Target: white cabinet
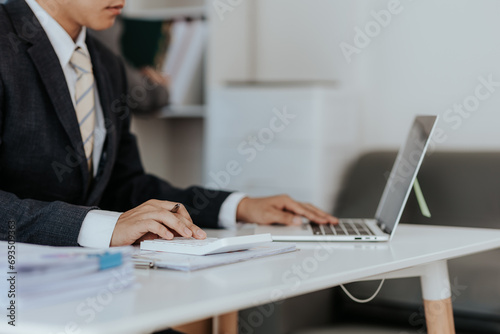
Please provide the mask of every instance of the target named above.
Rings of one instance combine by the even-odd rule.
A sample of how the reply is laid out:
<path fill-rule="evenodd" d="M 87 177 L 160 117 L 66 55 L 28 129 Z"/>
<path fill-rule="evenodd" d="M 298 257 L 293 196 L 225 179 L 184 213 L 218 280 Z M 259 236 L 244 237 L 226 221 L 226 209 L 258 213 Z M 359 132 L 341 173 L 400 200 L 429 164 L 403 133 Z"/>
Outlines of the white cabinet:
<path fill-rule="evenodd" d="M 126 5 L 123 11 L 123 15 L 130 18 L 145 20 L 162 20 L 173 19 L 181 17 L 197 17 L 205 15 L 206 11 L 206 4 L 204 0 L 127 0 Z"/>
<path fill-rule="evenodd" d="M 223 87 L 210 92 L 205 134 L 205 184 L 242 191 L 254 196 L 272 195 L 286 193 L 299 200 L 313 203 L 326 210 L 331 210 L 345 168 L 357 151 L 359 136 L 358 107 L 354 93 L 340 90 L 334 86 L 309 84 L 267 85 L 244 85 Z"/>

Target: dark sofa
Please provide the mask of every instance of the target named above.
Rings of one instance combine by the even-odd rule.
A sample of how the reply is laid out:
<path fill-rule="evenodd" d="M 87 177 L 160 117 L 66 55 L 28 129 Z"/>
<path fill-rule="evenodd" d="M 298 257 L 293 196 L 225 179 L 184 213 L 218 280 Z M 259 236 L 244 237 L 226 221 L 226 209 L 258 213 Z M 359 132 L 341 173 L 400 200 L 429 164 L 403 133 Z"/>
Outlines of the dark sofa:
<path fill-rule="evenodd" d="M 418 178 L 432 217 L 427 219 L 420 212 L 414 193 L 411 193 L 400 223 L 493 228 L 500 228 L 500 152 L 429 152 L 423 163 Z M 452 288 L 455 322 L 458 333 L 500 333 L 500 249 L 449 261 L 449 269 Z M 425 324 L 419 279 L 415 278 L 387 280 L 378 296 L 371 303 L 359 304 L 353 302 L 338 289 L 335 290 L 335 316 L 337 321 L 350 323 L 359 322 L 391 324 L 409 327 L 418 332 L 425 332 Z M 386 181 L 387 173 L 391 168 L 396 156 L 396 152 L 370 152 L 361 156 L 348 171 L 333 213 L 339 217 L 373 217 Z M 350 283 L 349 290 L 356 296 L 361 298 L 370 296 L 377 287 L 378 282 Z"/>

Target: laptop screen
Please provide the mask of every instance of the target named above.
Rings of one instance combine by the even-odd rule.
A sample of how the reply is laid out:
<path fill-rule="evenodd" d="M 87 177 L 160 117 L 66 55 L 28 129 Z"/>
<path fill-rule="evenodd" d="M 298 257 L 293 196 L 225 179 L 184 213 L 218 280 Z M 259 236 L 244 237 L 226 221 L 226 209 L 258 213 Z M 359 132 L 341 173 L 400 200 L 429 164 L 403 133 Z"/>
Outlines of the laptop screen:
<path fill-rule="evenodd" d="M 382 230 L 388 234 L 392 234 L 402 214 L 403 210 L 424 156 L 433 130 L 437 120 L 437 116 L 417 116 L 414 121 L 406 141 L 400 150 L 389 176 L 375 216 L 377 223 Z"/>

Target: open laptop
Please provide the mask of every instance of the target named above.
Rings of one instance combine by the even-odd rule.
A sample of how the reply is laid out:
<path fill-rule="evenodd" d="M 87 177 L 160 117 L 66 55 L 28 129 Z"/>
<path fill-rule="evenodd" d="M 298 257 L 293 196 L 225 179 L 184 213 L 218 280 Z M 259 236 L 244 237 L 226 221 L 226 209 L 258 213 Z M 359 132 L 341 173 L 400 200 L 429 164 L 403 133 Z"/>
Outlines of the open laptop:
<path fill-rule="evenodd" d="M 412 125 L 406 141 L 400 149 L 385 187 L 376 212 L 375 218 L 369 219 L 356 219 L 342 218 L 338 225 L 325 224 L 326 225 L 309 222 L 300 226 L 282 226 L 276 225 L 264 226 L 260 225 L 256 228 L 255 233 L 270 233 L 274 241 L 387 241 L 392 238 L 402 213 L 428 146 L 438 118 L 437 116 L 416 116 Z"/>

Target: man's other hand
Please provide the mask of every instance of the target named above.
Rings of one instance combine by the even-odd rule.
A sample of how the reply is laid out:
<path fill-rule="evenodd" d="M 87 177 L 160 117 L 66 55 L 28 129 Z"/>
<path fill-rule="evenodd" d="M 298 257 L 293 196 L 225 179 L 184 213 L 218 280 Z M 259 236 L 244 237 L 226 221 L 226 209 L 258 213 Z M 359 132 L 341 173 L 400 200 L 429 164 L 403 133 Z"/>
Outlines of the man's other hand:
<path fill-rule="evenodd" d="M 148 239 L 162 238 L 167 239 L 173 239 L 175 234 L 184 237 L 193 237 L 197 239 L 206 239 L 206 233 L 194 224 L 186 208 L 181 204 L 177 212 L 173 213 L 171 211 L 177 203 L 173 202 L 156 200 L 150 200 L 137 207 L 121 214 L 115 226 L 111 239 L 110 246 L 121 246 L 130 245 L 136 242 Z"/>
<path fill-rule="evenodd" d="M 321 224 L 331 223 L 338 224 L 338 219 L 323 211 L 311 204 L 298 202 L 294 200 L 287 195 L 280 195 L 271 197 L 257 198 L 253 198 L 245 197 L 239 204 L 237 211 L 237 220 L 247 222 L 261 224 L 271 224 L 275 223 L 289 225 L 298 225 L 302 224 L 302 216 L 314 222 Z"/>

